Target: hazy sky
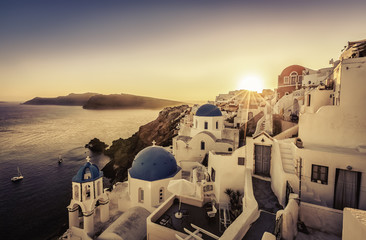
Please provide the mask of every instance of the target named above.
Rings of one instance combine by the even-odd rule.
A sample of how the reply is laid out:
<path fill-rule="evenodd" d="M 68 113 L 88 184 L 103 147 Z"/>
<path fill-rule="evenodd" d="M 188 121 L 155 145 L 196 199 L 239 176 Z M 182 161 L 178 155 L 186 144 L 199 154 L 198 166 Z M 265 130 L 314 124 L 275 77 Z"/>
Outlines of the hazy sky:
<path fill-rule="evenodd" d="M 274 89 L 277 84 L 277 77 L 286 66 L 297 64 L 314 69 L 327 67 L 331 58 L 337 59 L 347 41 L 366 39 L 366 1 L 356 0 L 339 1 L 331 0 L 304 1 L 288 0 L 217 1 L 213 0 L 125 1 L 59 0 L 32 1 L 0 0 L 0 100 L 23 101 L 37 96 L 50 97 L 71 93 L 96 92 L 105 94 L 116 93 L 126 93 L 179 100 L 205 100 L 212 99 L 218 94 L 237 89 L 239 80 L 250 74 L 260 75 L 264 80 L 264 87 Z"/>

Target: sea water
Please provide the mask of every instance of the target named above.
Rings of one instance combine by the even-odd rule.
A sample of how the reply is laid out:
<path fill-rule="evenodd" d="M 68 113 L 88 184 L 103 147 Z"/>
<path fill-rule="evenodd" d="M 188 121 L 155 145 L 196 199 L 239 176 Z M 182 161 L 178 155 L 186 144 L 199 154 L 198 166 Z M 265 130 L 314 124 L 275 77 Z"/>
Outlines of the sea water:
<path fill-rule="evenodd" d="M 78 106 L 45 106 L 23 105 L 16 103 L 0 103 L 0 235 L 0 239 L 49 239 L 55 237 L 67 228 L 68 220 L 67 207 L 71 199 L 71 179 L 85 162 L 86 155 L 91 155 L 91 161 L 101 168 L 109 161 L 108 157 L 101 155 L 93 155 L 83 147 L 95 136 L 111 146 L 113 140 L 121 138 L 127 138 L 137 131 L 140 126 L 154 120 L 158 115 L 159 110 L 85 110 Z M 19 167 L 24 179 L 14 183 L 10 179 L 17 174 L 17 167 Z M 62 164 L 58 164 L 59 155 L 63 160 Z M 104 184 L 109 184 L 106 179 Z"/>

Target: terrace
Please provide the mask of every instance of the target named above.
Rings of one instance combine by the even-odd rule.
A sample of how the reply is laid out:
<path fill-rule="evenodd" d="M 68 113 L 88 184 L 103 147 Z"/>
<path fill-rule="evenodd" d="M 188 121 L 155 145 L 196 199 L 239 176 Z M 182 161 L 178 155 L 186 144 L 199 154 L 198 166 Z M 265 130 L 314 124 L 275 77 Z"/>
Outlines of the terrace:
<path fill-rule="evenodd" d="M 228 211 L 220 210 L 220 204 L 213 204 L 217 210 L 212 209 L 212 202 L 208 201 L 205 202 L 201 199 L 189 197 L 181 196 L 181 207 L 182 217 L 180 218 L 176 217 L 176 214 L 179 210 L 179 198 L 175 195 L 173 195 L 159 208 L 147 218 L 148 239 L 176 239 L 176 234 L 183 239 L 189 235 L 189 232 L 193 232 L 197 229 L 192 227 L 192 224 L 203 230 L 200 233 L 201 238 L 209 240 L 216 239 L 222 235 L 228 225 L 229 216 Z M 228 223 L 225 228 L 224 223 Z M 208 234 L 202 233 L 204 232 L 208 232 Z M 224 214 L 226 216 L 224 221 Z"/>
<path fill-rule="evenodd" d="M 168 199 L 147 218 L 147 239 L 152 240 L 158 239 L 162 240 L 167 239 L 182 239 L 189 238 L 190 234 L 195 233 L 195 239 L 241 239 L 249 229 L 251 224 L 259 217 L 258 206 L 253 195 L 251 175 L 250 170 L 246 171 L 247 180 L 244 185 L 244 190 L 247 194 L 243 199 L 243 213 L 238 216 L 238 221 L 234 221 L 229 211 L 230 204 L 226 203 L 212 204 L 214 198 L 204 197 L 190 197 L 182 195 L 181 196 L 173 195 Z M 176 216 L 179 209 L 179 199 L 181 199 L 181 207 L 182 217 Z"/>
<path fill-rule="evenodd" d="M 155 223 L 169 228 L 182 233 L 186 234 L 188 233 L 184 231 L 184 227 L 193 233 L 196 229 L 191 226 L 191 223 L 219 237 L 221 236 L 223 232 L 226 228 L 220 222 L 219 211 L 211 217 L 208 216 L 207 212 L 213 209 L 208 209 L 210 205 L 209 203 L 204 205 L 203 207 L 199 207 L 183 203 L 181 205 L 182 218 L 176 218 L 174 213 L 178 212 L 179 206 L 179 201 L 176 197 L 173 203 L 165 213 L 155 221 Z M 202 238 L 208 240 L 215 239 L 203 233 Z"/>

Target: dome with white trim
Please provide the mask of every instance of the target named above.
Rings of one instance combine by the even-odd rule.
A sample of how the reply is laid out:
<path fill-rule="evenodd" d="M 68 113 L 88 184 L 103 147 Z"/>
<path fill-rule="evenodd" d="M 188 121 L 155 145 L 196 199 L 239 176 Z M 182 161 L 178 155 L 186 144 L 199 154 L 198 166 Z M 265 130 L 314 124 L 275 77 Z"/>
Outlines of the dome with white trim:
<path fill-rule="evenodd" d="M 198 108 L 198 109 L 196 113 L 196 116 L 207 117 L 211 117 L 222 116 L 222 114 L 220 110 L 217 106 L 210 104 L 205 104 Z"/>
<path fill-rule="evenodd" d="M 136 156 L 129 171 L 131 177 L 147 181 L 152 181 L 164 179 L 168 178 L 173 177 L 179 172 L 181 168 L 177 164 L 175 159 L 173 155 L 169 152 L 163 148 L 158 146 L 150 146 L 140 151 Z"/>
<path fill-rule="evenodd" d="M 87 158 L 87 163 L 86 163 L 79 169 L 77 173 L 72 179 L 73 182 L 83 183 L 86 182 L 94 181 L 100 178 L 101 177 L 103 177 L 103 172 L 101 172 L 97 166 L 89 162 L 90 158 L 88 156 Z"/>

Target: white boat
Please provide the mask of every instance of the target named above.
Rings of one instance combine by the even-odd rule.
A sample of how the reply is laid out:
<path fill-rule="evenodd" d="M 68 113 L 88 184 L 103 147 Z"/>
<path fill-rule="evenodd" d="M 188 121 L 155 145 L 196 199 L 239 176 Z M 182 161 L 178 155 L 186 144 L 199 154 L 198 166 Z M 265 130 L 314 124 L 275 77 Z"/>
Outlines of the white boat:
<path fill-rule="evenodd" d="M 59 156 L 58 164 L 59 162 L 59 164 L 63 162 L 63 160 L 60 154 Z"/>
<path fill-rule="evenodd" d="M 11 179 L 13 182 L 18 181 L 23 179 L 23 177 L 19 169 L 19 167 L 17 167 L 18 172 L 18 176 L 12 177 Z"/>

